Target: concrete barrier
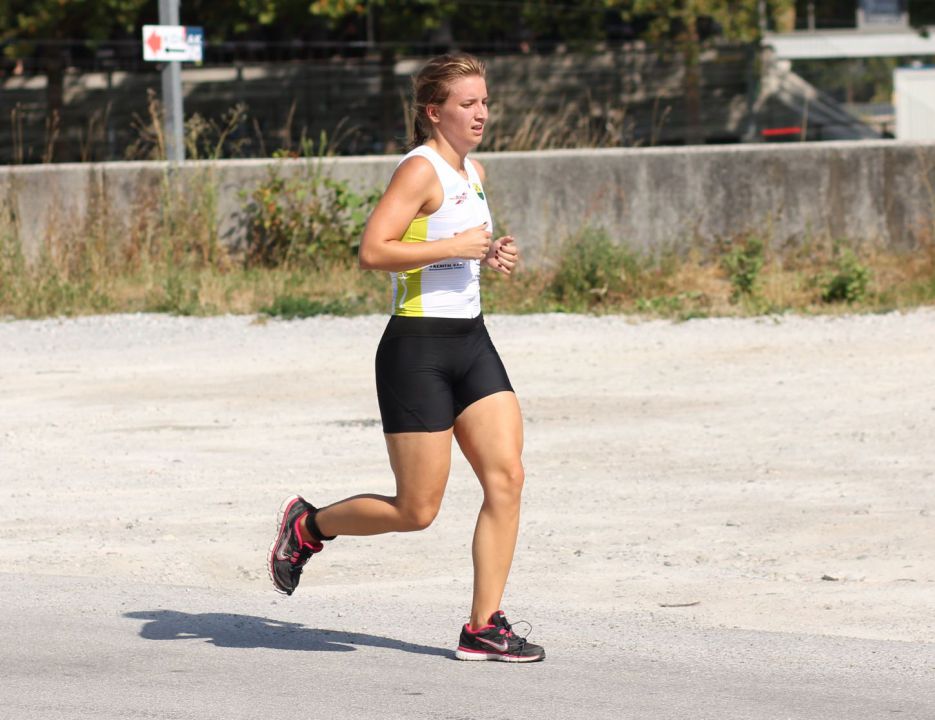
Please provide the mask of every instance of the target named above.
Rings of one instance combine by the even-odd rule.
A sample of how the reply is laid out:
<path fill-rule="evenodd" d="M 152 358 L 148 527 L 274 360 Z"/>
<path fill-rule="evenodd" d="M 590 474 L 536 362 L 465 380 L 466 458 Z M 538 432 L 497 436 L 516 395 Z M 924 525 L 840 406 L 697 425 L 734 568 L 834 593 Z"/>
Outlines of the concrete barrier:
<path fill-rule="evenodd" d="M 935 217 L 935 143 L 903 143 L 891 141 L 852 142 L 492 153 L 476 155 L 488 171 L 486 187 L 498 231 L 512 233 L 522 242 L 527 262 L 544 263 L 563 241 L 587 226 L 604 228 L 614 240 L 640 248 L 683 247 L 712 242 L 746 232 L 759 232 L 774 246 L 786 246 L 819 236 L 907 248 L 932 234 Z M 232 160 L 187 163 L 171 172 L 165 163 L 145 162 L 0 167 L 0 197 L 14 213 L 21 242 L 30 255 L 44 242 L 98 217 L 110 222 L 115 239 L 125 236 L 146 214 L 158 211 L 160 192 L 172 186 L 188 194 L 209 188 L 219 234 L 225 243 L 235 244 L 243 234 L 243 191 L 250 192 L 266 177 L 271 164 L 278 163 L 284 177 L 302 172 L 308 160 Z M 384 187 L 399 157 L 324 158 L 323 171 L 361 191 Z"/>

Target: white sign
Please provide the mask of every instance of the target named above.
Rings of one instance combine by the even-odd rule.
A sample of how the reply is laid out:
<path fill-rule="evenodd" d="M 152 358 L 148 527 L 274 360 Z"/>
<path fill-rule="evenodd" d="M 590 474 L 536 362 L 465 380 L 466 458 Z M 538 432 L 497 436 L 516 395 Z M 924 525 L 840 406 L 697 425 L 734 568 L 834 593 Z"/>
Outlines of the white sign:
<path fill-rule="evenodd" d="M 194 27 L 163 25 L 144 25 L 142 30 L 143 46 L 143 61 L 155 61 L 159 62 L 176 61 L 186 61 L 201 62 L 203 58 L 203 46 L 204 32 L 202 27 Z"/>
<path fill-rule="evenodd" d="M 896 140 L 935 141 L 935 68 L 897 68 L 894 72 L 894 101 L 896 120 Z"/>

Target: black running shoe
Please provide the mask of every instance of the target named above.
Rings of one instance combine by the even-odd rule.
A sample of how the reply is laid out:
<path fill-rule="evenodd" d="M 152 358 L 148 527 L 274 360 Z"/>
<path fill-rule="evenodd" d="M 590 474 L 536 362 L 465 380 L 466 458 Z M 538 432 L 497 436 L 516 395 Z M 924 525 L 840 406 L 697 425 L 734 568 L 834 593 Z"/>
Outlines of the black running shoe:
<path fill-rule="evenodd" d="M 498 611 L 490 617 L 487 625 L 475 631 L 471 631 L 467 623 L 462 629 L 456 654 L 458 660 L 488 660 L 508 662 L 534 662 L 544 660 L 545 652 L 542 647 L 528 642 L 525 638 L 515 634 L 502 611 Z"/>
<path fill-rule="evenodd" d="M 298 524 L 308 512 L 314 512 L 316 508 L 299 496 L 292 496 L 283 501 L 278 518 L 279 531 L 270 547 L 268 557 L 268 568 L 270 577 L 276 590 L 290 596 L 298 585 L 303 568 L 311 556 L 324 548 L 321 543 L 308 544 L 302 541 L 298 528 Z"/>

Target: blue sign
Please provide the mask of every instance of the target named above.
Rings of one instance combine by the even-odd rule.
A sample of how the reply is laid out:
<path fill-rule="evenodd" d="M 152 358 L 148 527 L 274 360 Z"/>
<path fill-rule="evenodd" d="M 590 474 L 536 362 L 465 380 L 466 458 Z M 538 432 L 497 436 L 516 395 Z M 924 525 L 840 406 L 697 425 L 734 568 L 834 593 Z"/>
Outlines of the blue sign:
<path fill-rule="evenodd" d="M 185 26 L 186 43 L 193 48 L 197 47 L 199 51 L 203 48 L 204 42 L 204 31 L 203 27 L 193 26 Z"/>
<path fill-rule="evenodd" d="M 862 10 L 863 20 L 864 24 L 877 24 L 894 25 L 901 24 L 904 19 L 905 5 L 904 0 L 860 0 L 860 9 Z"/>

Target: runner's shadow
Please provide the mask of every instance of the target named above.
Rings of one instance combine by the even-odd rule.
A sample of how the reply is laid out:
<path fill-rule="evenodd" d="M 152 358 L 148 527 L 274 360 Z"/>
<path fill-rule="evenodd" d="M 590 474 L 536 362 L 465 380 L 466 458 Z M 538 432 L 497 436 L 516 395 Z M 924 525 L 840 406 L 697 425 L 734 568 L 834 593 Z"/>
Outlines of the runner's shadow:
<path fill-rule="evenodd" d="M 308 628 L 300 624 L 247 615 L 216 613 L 193 614 L 169 610 L 125 612 L 124 617 L 147 621 L 140 630 L 140 637 L 150 640 L 185 640 L 202 639 L 211 644 L 228 648 L 265 648 L 279 650 L 329 652 L 345 652 L 357 650 L 356 646 L 380 647 L 412 653 L 454 658 L 454 652 L 445 649 L 420 645 L 374 635 Z"/>

